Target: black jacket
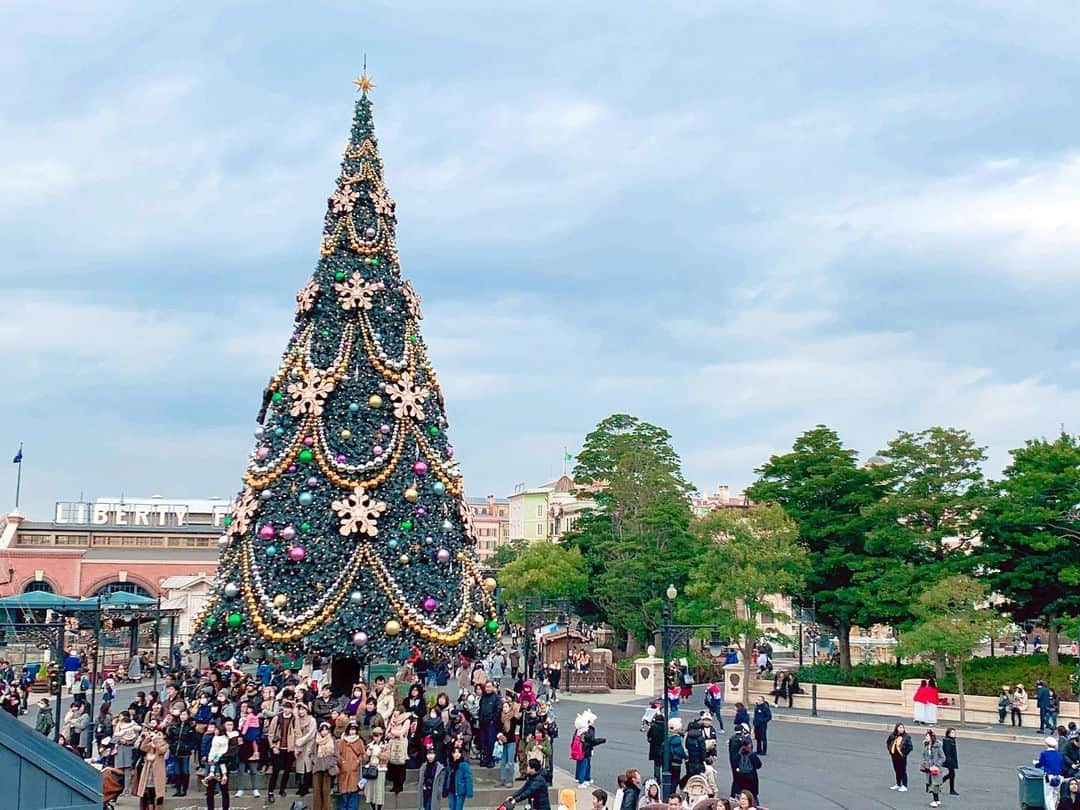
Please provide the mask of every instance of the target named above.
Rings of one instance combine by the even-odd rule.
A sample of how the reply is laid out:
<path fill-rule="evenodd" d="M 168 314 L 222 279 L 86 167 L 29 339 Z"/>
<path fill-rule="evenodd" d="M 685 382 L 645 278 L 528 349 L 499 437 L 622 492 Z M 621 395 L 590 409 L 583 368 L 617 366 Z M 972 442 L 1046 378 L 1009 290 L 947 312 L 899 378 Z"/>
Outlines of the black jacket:
<path fill-rule="evenodd" d="M 515 803 L 527 799 L 532 810 L 550 810 L 549 784 L 541 773 L 530 775 L 523 785 L 510 799 Z"/>
<path fill-rule="evenodd" d="M 903 739 L 900 746 L 900 754 L 905 757 L 909 756 L 913 750 L 913 744 L 909 735 L 906 732 L 902 735 Z M 886 740 L 886 750 L 892 756 L 892 746 L 896 736 L 894 733 L 890 733 Z"/>
<path fill-rule="evenodd" d="M 766 726 L 772 719 L 772 714 L 771 709 L 768 704 L 763 702 L 755 705 L 753 715 L 753 726 Z"/>
<path fill-rule="evenodd" d="M 620 807 L 614 810 L 637 810 L 641 791 L 639 786 L 632 784 L 627 784 L 625 788 Z"/>
<path fill-rule="evenodd" d="M 704 773 L 704 762 L 706 758 L 706 747 L 705 738 L 700 722 L 694 721 L 689 727 L 685 736 L 684 743 L 687 754 L 688 768 L 688 773 L 690 765 L 698 765 L 702 766 L 700 770 L 693 771 L 696 773 Z"/>
<path fill-rule="evenodd" d="M 169 746 L 171 756 L 176 757 L 188 756 L 198 747 L 199 737 L 196 732 L 192 721 L 188 720 L 182 724 L 178 721 L 170 724 L 166 732 L 166 740 Z"/>
<path fill-rule="evenodd" d="M 580 735 L 584 757 L 587 759 L 591 757 L 595 747 L 606 743 L 606 738 L 601 738 L 596 736 L 594 728 L 590 726 Z"/>
<path fill-rule="evenodd" d="M 500 695 L 496 692 L 491 693 L 484 693 L 480 699 L 477 719 L 479 723 L 494 722 L 500 718 L 501 714 L 501 700 Z"/>
<path fill-rule="evenodd" d="M 652 721 L 647 732 L 647 739 L 649 743 L 649 760 L 655 763 L 662 762 L 663 758 L 663 747 L 667 737 L 666 721 L 662 715 L 657 715 Z"/>
<path fill-rule="evenodd" d="M 943 737 L 942 742 L 943 750 L 945 759 L 944 766 L 949 769 L 954 770 L 958 770 L 957 748 L 955 739 L 950 737 Z"/>
<path fill-rule="evenodd" d="M 332 699 L 326 699 L 319 697 L 315 699 L 313 706 L 315 719 L 319 722 L 330 721 L 331 715 L 336 709 L 336 702 Z"/>

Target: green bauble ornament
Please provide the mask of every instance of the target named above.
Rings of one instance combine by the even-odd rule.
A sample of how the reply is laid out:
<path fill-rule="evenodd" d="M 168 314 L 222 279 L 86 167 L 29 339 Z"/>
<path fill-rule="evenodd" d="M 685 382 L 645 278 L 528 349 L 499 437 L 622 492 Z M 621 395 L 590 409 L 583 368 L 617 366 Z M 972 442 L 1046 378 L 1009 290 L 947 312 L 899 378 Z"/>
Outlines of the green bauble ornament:
<path fill-rule="evenodd" d="M 310 523 L 305 521 L 300 524 L 301 531 L 306 532 L 310 531 L 311 527 Z"/>
<path fill-rule="evenodd" d="M 433 437 L 439 436 L 439 428 L 433 425 L 428 428 L 428 433 Z"/>
<path fill-rule="evenodd" d="M 402 529 L 407 531 L 413 529 L 413 523 L 411 519 L 406 519 L 402 521 L 400 525 Z"/>
<path fill-rule="evenodd" d="M 216 622 L 215 616 L 208 616 L 205 621 L 206 627 L 212 627 Z"/>
<path fill-rule="evenodd" d="M 309 449 L 305 449 L 300 451 L 298 458 L 300 462 L 307 464 L 312 462 L 314 458 L 313 452 Z"/>
<path fill-rule="evenodd" d="M 243 622 L 243 616 L 239 613 L 230 613 L 226 620 L 229 627 L 235 628 L 240 626 Z"/>
<path fill-rule="evenodd" d="M 280 402 L 283 398 L 283 394 L 279 391 L 275 391 L 271 397 L 272 402 L 276 403 Z"/>
<path fill-rule="evenodd" d="M 415 334 L 411 335 L 410 336 L 410 341 L 414 344 L 418 343 L 419 339 L 419 336 Z"/>
<path fill-rule="evenodd" d="M 232 524 L 233 520 L 232 515 L 226 515 L 223 520 L 224 527 L 228 528 Z"/>
<path fill-rule="evenodd" d="M 341 282 L 345 280 L 346 276 L 345 272 L 341 271 L 337 271 L 335 274 L 335 281 Z"/>
<path fill-rule="evenodd" d="M 499 630 L 499 622 L 493 618 L 486 623 L 486 629 L 490 635 L 495 635 Z"/>

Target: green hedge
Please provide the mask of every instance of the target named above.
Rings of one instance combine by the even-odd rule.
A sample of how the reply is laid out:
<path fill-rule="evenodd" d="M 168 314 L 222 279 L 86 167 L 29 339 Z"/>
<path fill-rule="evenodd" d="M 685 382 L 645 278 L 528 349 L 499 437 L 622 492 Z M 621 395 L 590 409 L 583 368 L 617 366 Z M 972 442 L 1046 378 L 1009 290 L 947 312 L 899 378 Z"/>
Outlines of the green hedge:
<path fill-rule="evenodd" d="M 976 658 L 965 665 L 965 694 L 992 696 L 997 695 L 1002 685 L 1023 683 L 1030 694 L 1034 695 L 1034 683 L 1042 678 L 1064 699 L 1074 699 L 1069 677 L 1076 672 L 1076 659 L 1070 656 L 1061 656 L 1061 665 L 1052 668 L 1045 653 L 1025 656 L 984 657 Z M 928 677 L 934 673 L 932 664 L 907 664 L 900 666 L 885 664 L 858 664 L 847 674 L 837 664 L 820 664 L 801 668 L 798 675 L 803 683 L 812 683 L 898 689 L 902 680 Z M 948 672 L 939 683 L 940 691 L 954 693 L 957 689 L 954 672 Z"/>

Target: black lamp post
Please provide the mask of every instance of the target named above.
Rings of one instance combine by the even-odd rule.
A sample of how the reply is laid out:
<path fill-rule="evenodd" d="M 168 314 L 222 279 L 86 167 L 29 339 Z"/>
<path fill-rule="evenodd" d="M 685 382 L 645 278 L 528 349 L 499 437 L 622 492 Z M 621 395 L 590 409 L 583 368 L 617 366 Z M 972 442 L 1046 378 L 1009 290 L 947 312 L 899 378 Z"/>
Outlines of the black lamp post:
<path fill-rule="evenodd" d="M 709 651 L 711 656 L 716 657 L 723 651 L 724 646 L 716 625 L 673 625 L 673 605 L 679 591 L 670 583 L 665 592 L 666 600 L 662 608 L 661 644 L 663 664 L 663 688 L 662 703 L 665 719 L 669 721 L 668 702 L 668 694 L 670 687 L 670 661 L 672 648 L 684 642 L 688 643 L 693 634 L 701 630 L 710 630 Z M 662 752 L 663 758 L 661 781 L 662 800 L 666 801 L 672 792 L 670 765 L 670 751 L 666 727 Z"/>
<path fill-rule="evenodd" d="M 525 670 L 528 677 L 535 677 L 531 660 L 534 623 L 537 627 L 549 620 L 554 619 L 557 624 L 568 623 L 568 617 L 572 607 L 571 600 L 566 598 L 557 598 L 551 599 L 540 597 L 525 598 L 523 605 L 523 622 L 525 634 Z M 540 650 L 537 649 L 537 663 L 540 664 Z M 565 689 L 569 690 L 569 678 Z"/>
<path fill-rule="evenodd" d="M 816 666 L 817 641 L 821 636 L 820 630 L 816 622 L 812 622 L 806 629 L 806 636 L 811 645 L 812 651 L 812 664 Z M 816 676 L 811 679 L 811 717 L 817 717 L 817 689 Z M 810 672 L 814 672 L 813 665 Z"/>

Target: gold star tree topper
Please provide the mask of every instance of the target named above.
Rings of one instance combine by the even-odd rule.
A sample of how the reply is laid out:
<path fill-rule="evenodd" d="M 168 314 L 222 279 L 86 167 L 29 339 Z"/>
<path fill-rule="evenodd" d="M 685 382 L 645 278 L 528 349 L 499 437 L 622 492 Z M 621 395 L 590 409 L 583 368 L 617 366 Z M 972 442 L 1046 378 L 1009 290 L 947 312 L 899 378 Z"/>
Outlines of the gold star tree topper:
<path fill-rule="evenodd" d="M 371 78 L 365 71 L 353 82 L 357 87 L 359 91 L 365 94 L 371 89 L 375 87 L 375 85 Z"/>

